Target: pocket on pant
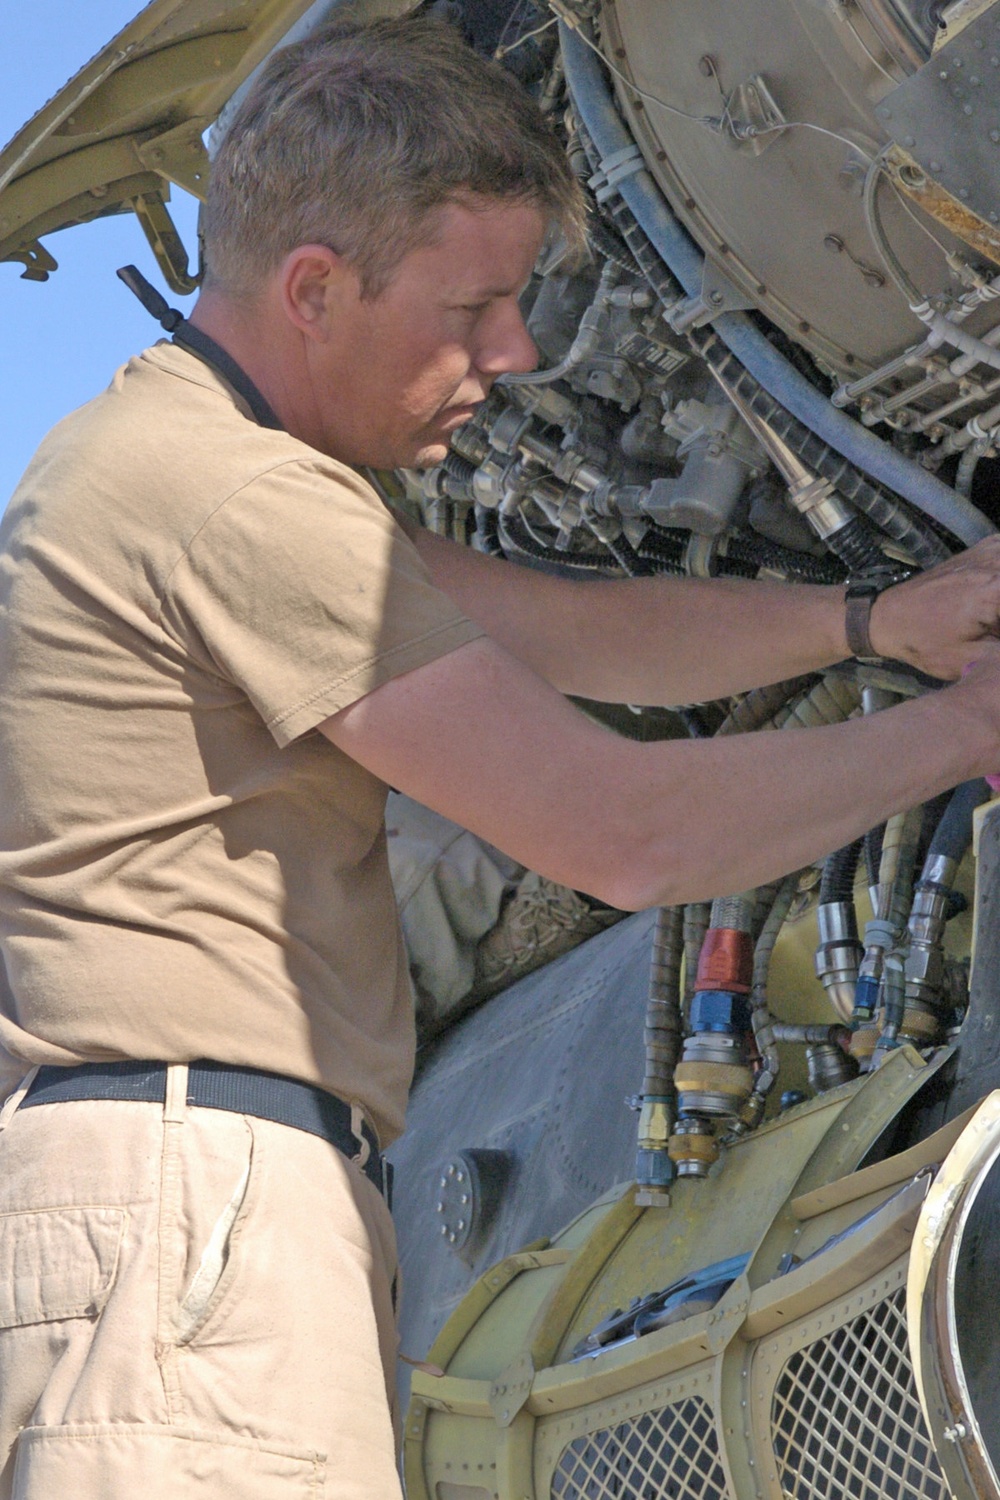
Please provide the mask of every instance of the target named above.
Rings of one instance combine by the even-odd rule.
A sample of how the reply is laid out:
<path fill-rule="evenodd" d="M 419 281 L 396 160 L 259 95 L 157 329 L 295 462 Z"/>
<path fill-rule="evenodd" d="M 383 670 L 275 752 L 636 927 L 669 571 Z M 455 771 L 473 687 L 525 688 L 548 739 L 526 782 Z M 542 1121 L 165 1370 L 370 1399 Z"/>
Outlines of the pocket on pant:
<path fill-rule="evenodd" d="M 27 1211 L 0 1215 L 0 1329 L 99 1314 L 104 1307 L 114 1283 L 127 1214 L 125 1209 L 90 1206 Z"/>
<path fill-rule="evenodd" d="M 326 1456 L 313 1452 L 264 1445 L 249 1439 L 219 1435 L 203 1429 L 125 1424 L 73 1424 L 62 1426 L 26 1427 L 18 1437 L 11 1500 L 52 1500 L 58 1496 L 72 1496 L 76 1500 L 133 1500 L 138 1493 L 146 1500 L 177 1500 L 181 1496 L 196 1496 L 203 1500 L 321 1500 L 325 1490 Z"/>

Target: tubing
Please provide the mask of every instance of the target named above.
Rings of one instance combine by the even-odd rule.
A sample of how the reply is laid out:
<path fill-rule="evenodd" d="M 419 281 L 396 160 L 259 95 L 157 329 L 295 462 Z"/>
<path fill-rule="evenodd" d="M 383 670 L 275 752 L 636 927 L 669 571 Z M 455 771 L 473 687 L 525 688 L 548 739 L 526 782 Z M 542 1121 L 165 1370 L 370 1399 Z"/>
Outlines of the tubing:
<path fill-rule="evenodd" d="M 717 334 L 768 392 L 833 448 L 941 524 L 968 546 L 996 530 L 971 503 L 835 409 L 824 395 L 793 368 L 742 313 L 724 313 L 712 323 Z M 619 193 L 689 297 L 700 296 L 704 261 L 700 251 L 674 216 L 648 170 L 641 169 L 617 183 Z M 559 27 L 567 83 L 575 105 L 602 159 L 634 144 L 616 110 L 596 57 L 562 20 Z"/>
<path fill-rule="evenodd" d="M 791 700 L 800 696 L 817 683 L 816 674 L 807 674 L 796 678 L 752 690 L 734 707 L 717 731 L 717 735 L 727 735 L 752 732 L 768 726 L 774 718 Z"/>
<path fill-rule="evenodd" d="M 680 981 L 683 946 L 683 907 L 659 909 L 655 926 L 644 1036 L 645 1071 L 642 1088 L 635 1175 L 639 1188 L 664 1189 L 674 1177 L 674 1168 L 667 1151 L 667 1143 L 673 1128 L 676 1111 L 676 1098 L 673 1075 L 681 1047 Z"/>
<path fill-rule="evenodd" d="M 854 882 L 863 842 L 859 839 L 828 856 L 824 863 L 819 894 L 819 904 L 824 905 L 837 902 L 853 902 Z"/>
<path fill-rule="evenodd" d="M 932 838 L 925 864 L 938 857 L 950 858 L 959 864 L 972 841 L 974 811 L 991 795 L 984 778 L 976 778 L 962 784 L 955 790 Z"/>

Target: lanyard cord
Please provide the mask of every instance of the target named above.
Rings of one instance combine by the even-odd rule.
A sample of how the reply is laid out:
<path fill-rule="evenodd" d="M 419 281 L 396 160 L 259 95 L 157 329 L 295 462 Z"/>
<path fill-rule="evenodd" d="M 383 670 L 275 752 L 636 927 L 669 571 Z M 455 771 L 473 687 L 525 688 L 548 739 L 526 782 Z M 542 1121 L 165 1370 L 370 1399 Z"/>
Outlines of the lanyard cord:
<path fill-rule="evenodd" d="M 243 369 L 215 340 L 191 324 L 178 309 L 172 308 L 136 267 L 129 265 L 118 270 L 116 274 L 171 337 L 173 342 L 193 354 L 224 378 L 245 402 L 259 426 L 283 431 L 283 425 L 266 399 Z"/>

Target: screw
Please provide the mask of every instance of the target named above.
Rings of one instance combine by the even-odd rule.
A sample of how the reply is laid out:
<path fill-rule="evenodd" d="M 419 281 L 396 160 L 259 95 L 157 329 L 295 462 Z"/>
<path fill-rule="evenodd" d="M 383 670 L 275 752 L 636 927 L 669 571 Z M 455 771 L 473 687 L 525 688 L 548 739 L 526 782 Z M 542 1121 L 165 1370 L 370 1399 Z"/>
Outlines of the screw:
<path fill-rule="evenodd" d="M 965 104 L 963 107 L 963 113 L 967 116 L 971 116 L 973 112 L 973 107 L 969 104 Z"/>
<path fill-rule="evenodd" d="M 715 289 L 710 293 L 709 298 L 710 302 L 715 306 L 719 306 L 723 301 L 723 294 L 721 290 Z"/>
<path fill-rule="evenodd" d="M 436 1211 L 439 1213 L 443 1213 L 445 1210 L 445 1205 L 443 1201 L 439 1200 L 436 1205 Z"/>
<path fill-rule="evenodd" d="M 447 1167 L 446 1171 L 446 1175 L 450 1178 L 456 1176 L 456 1170 L 454 1164 L 450 1163 Z"/>

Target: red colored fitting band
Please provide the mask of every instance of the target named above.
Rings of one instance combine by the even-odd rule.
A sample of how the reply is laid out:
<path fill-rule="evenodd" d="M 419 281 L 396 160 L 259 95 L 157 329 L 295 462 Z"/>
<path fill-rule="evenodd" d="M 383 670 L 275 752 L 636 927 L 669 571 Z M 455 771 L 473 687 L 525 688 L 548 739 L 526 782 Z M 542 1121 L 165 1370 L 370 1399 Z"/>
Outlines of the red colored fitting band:
<path fill-rule="evenodd" d="M 707 932 L 700 956 L 695 991 L 718 990 L 747 994 L 751 990 L 753 971 L 753 947 L 749 933 L 729 928 L 712 928 Z"/>

